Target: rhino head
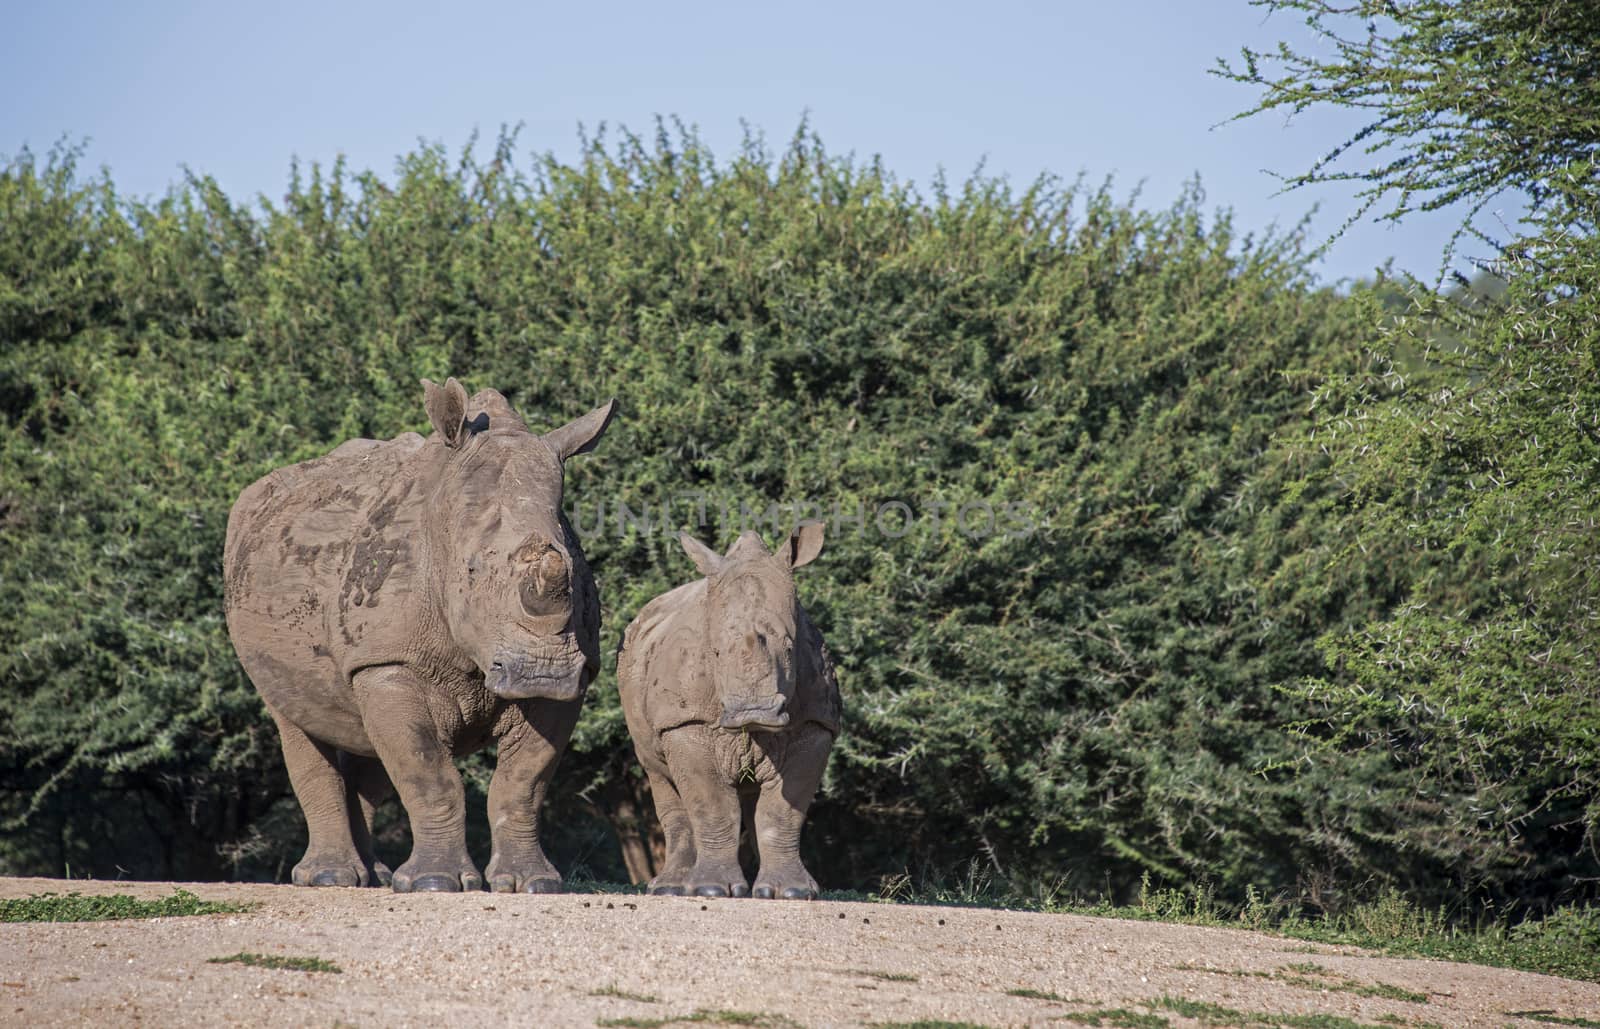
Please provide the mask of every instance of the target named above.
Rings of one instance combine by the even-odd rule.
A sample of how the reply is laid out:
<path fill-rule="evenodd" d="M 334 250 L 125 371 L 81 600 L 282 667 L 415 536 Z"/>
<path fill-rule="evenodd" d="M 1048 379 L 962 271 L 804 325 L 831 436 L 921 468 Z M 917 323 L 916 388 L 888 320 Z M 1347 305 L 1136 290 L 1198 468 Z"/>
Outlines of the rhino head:
<path fill-rule="evenodd" d="M 442 387 L 423 379 L 427 412 L 443 451 L 441 470 L 429 507 L 428 548 L 448 634 L 484 676 L 485 687 L 505 699 L 574 700 L 582 694 L 585 669 L 595 658 L 585 653 L 578 629 L 594 586 L 562 515 L 564 461 L 594 448 L 614 415 L 614 400 L 547 434 L 532 434 L 499 392 L 484 390 L 471 398 L 453 377 Z"/>
<path fill-rule="evenodd" d="M 788 705 L 795 690 L 795 650 L 801 617 L 792 571 L 812 561 L 822 550 L 824 530 L 821 522 L 804 522 L 774 551 L 769 551 L 757 532 L 745 531 L 724 556 L 718 554 L 685 532 L 679 542 L 706 579 L 704 640 L 709 652 L 713 690 L 721 707 L 720 726 L 727 729 L 781 729 L 789 723 Z"/>

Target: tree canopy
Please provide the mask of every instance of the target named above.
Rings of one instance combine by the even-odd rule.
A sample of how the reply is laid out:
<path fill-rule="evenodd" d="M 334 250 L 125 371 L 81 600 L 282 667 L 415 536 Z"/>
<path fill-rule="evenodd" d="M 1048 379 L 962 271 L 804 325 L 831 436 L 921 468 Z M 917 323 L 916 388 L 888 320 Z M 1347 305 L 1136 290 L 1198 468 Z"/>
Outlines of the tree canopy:
<path fill-rule="evenodd" d="M 1491 295 L 1413 288 L 1410 305 L 1381 321 L 1369 362 L 1359 375 L 1331 379 L 1317 391 L 1320 423 L 1306 441 L 1333 457 L 1323 481 L 1342 491 L 1351 558 L 1399 543 L 1411 550 L 1421 569 L 1401 602 L 1383 619 L 1323 638 L 1331 674 L 1303 683 L 1302 695 L 1327 705 L 1341 741 L 1369 743 L 1476 798 L 1454 815 L 1510 839 L 1542 837 L 1549 841 L 1531 862 L 1559 878 L 1566 853 L 1593 852 L 1600 843 L 1600 702 L 1596 646 L 1600 622 L 1600 373 L 1600 243 L 1595 233 L 1600 194 L 1595 161 L 1600 135 L 1600 9 L 1590 3 L 1418 0 L 1346 5 L 1296 0 L 1263 6 L 1302 12 L 1335 56 L 1251 54 L 1229 75 L 1263 90 L 1255 111 L 1317 105 L 1359 108 L 1373 120 L 1292 184 L 1354 178 L 1366 203 L 1393 197 L 1389 218 L 1460 201 L 1470 214 L 1507 191 L 1527 196 L 1532 214 L 1484 265 L 1504 284 Z M 1353 171 L 1347 165 L 1364 153 L 1375 161 Z"/>

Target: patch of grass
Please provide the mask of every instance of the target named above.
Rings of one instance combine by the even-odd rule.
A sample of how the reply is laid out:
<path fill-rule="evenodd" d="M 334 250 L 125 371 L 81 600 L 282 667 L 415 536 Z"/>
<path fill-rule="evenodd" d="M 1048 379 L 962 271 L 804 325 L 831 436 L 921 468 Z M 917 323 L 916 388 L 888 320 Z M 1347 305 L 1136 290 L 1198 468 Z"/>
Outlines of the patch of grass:
<path fill-rule="evenodd" d="M 1071 1013 L 1061 1016 L 1066 1020 L 1093 1027 L 1109 1027 L 1109 1029 L 1165 1029 L 1170 1026 L 1170 1021 L 1161 1015 L 1140 1013 L 1118 1008 L 1120 1009 L 1100 1009 L 1084 1012 Z"/>
<path fill-rule="evenodd" d="M 1536 1010 L 1505 1012 L 1506 1017 L 1517 1017 L 1548 1024 L 1579 1027 L 1583 1029 L 1600 1029 L 1600 1021 L 1579 1017 L 1560 1016 L 1554 1010 Z"/>
<path fill-rule="evenodd" d="M 620 989 L 615 984 L 589 991 L 589 996 L 596 997 L 610 997 L 644 1003 L 659 1003 L 659 998 L 653 995 L 635 993 Z"/>
<path fill-rule="evenodd" d="M 582 876 L 568 876 L 563 881 L 563 892 L 568 894 L 637 895 L 645 895 L 647 891 L 647 884 L 643 883 L 638 884 L 604 881 Z"/>
<path fill-rule="evenodd" d="M 1334 972 L 1314 963 L 1297 963 L 1275 971 L 1253 971 L 1210 968 L 1189 964 L 1175 966 L 1178 970 L 1193 971 L 1244 978 L 1261 978 L 1295 987 L 1349 993 L 1354 995 L 1425 1004 L 1429 1002 L 1428 995 L 1386 983 L 1366 983 Z"/>
<path fill-rule="evenodd" d="M 1226 1026 L 1235 1029 L 1378 1029 L 1377 1024 L 1360 1022 L 1342 1016 L 1326 1014 L 1300 1014 L 1248 1012 L 1211 1003 L 1194 1001 L 1168 996 L 1164 996 L 1150 1003 L 1151 1007 L 1170 1011 L 1182 1017 L 1193 1019 L 1207 1026 Z"/>
<path fill-rule="evenodd" d="M 978 1023 L 937 1020 L 918 1020 L 907 1022 L 888 1022 L 870 1023 L 871 1029 L 995 1029 L 993 1027 Z"/>
<path fill-rule="evenodd" d="M 689 1015 L 652 1018 L 628 1017 L 597 1020 L 596 1025 L 600 1027 L 618 1027 L 622 1029 L 658 1029 L 667 1025 L 700 1023 L 705 1024 L 747 1026 L 756 1029 L 793 1029 L 797 1024 L 785 1016 L 727 1010 L 698 1009 Z"/>
<path fill-rule="evenodd" d="M 1076 1003 L 1071 999 L 1052 992 L 1042 991 L 1029 988 L 1017 988 L 1004 991 L 1007 995 L 1029 999 L 1069 1003 Z"/>
<path fill-rule="evenodd" d="M 142 900 L 125 894 L 95 895 L 49 893 L 18 899 L 0 899 L 0 922 L 79 922 L 221 914 L 245 913 L 255 909 L 257 904 L 206 901 L 185 890 L 177 889 L 172 896 L 153 900 Z"/>
<path fill-rule="evenodd" d="M 852 969 L 846 971 L 846 974 L 893 982 L 919 982 L 918 977 L 910 974 L 871 970 Z"/>
<path fill-rule="evenodd" d="M 342 969 L 331 961 L 316 957 L 266 955 L 255 953 L 242 952 L 232 955 L 208 959 L 208 963 L 221 964 L 235 963 L 253 967 L 309 972 L 332 973 L 342 973 Z"/>
<path fill-rule="evenodd" d="M 1185 889 L 1154 889 L 1147 879 L 1133 905 L 1119 905 L 1072 896 L 1057 883 L 1003 883 L 976 865 L 954 885 L 916 884 L 907 875 L 889 877 L 877 894 L 848 891 L 825 891 L 823 900 L 951 906 L 1077 914 L 1133 920 L 1249 929 L 1325 945 L 1358 947 L 1394 956 L 1418 956 L 1536 972 L 1600 983 L 1600 905 L 1561 907 L 1543 918 L 1514 925 L 1495 923 L 1470 925 L 1442 910 L 1424 910 L 1394 891 L 1335 915 L 1307 916 L 1288 902 L 1268 900 L 1255 890 L 1248 890 L 1245 904 L 1231 905 L 1218 900 L 1213 889 L 1204 884 Z"/>

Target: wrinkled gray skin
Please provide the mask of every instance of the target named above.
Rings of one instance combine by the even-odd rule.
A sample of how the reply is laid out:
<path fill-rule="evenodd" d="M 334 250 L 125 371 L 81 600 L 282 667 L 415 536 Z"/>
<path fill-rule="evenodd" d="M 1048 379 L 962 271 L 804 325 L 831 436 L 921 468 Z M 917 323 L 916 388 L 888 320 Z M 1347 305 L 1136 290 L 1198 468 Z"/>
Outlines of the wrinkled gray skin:
<path fill-rule="evenodd" d="M 742 816 L 753 819 L 760 863 L 753 894 L 764 898 L 815 899 L 818 887 L 797 854 L 801 830 L 840 726 L 841 704 L 831 660 L 819 633 L 797 601 L 792 571 L 816 558 L 823 544 L 823 525 L 806 522 L 772 553 L 755 532 L 745 532 L 724 556 L 685 534 L 679 540 L 704 577 L 649 601 L 626 630 L 618 658 L 618 681 L 623 709 L 637 755 L 647 773 L 666 844 L 665 865 L 650 885 L 651 893 L 750 896 L 752 892 L 737 861 Z"/>
<path fill-rule="evenodd" d="M 410 819 L 414 851 L 391 876 L 397 892 L 478 890 L 485 882 L 466 850 L 464 790 L 452 759 L 498 742 L 498 760 L 487 798 L 494 847 L 487 882 L 496 891 L 551 892 L 561 880 L 540 846 L 539 812 L 546 788 L 575 723 L 586 688 L 598 670 L 599 599 L 593 577 L 562 511 L 563 461 L 594 448 L 613 415 L 614 401 L 544 436 L 531 434 L 500 393 L 487 389 L 470 398 L 453 377 L 442 387 L 424 380 L 426 409 L 435 432 L 425 440 L 412 432 L 389 441 L 351 440 L 324 457 L 274 471 L 245 490 L 230 513 L 224 558 L 226 622 L 240 661 L 278 724 L 287 770 L 308 823 L 310 845 L 292 875 L 295 884 L 356 886 L 392 879 L 372 854 L 370 820 L 374 805 L 396 789 Z"/>

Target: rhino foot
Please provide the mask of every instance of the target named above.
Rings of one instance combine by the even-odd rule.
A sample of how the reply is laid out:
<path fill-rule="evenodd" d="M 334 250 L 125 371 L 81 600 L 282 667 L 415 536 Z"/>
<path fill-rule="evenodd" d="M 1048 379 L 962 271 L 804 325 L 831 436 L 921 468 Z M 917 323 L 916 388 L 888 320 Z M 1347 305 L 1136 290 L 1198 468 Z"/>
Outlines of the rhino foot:
<path fill-rule="evenodd" d="M 394 891 L 399 893 L 422 892 L 457 892 L 482 890 L 484 885 L 483 878 L 469 862 L 459 867 L 451 867 L 446 863 L 440 862 L 423 865 L 414 859 L 408 861 L 393 873 L 391 884 Z"/>
<path fill-rule="evenodd" d="M 291 878 L 296 885 L 319 887 L 355 887 L 368 885 L 371 881 L 366 868 L 359 858 L 348 859 L 328 857 L 314 857 L 309 855 L 292 869 Z"/>
<path fill-rule="evenodd" d="M 384 862 L 374 862 L 373 867 L 373 877 L 378 884 L 382 886 L 392 886 L 393 872 Z"/>
<path fill-rule="evenodd" d="M 553 894 L 565 892 L 564 883 L 558 874 L 520 876 L 508 873 L 491 875 L 489 882 L 490 892 L 503 893 Z"/>
<path fill-rule="evenodd" d="M 764 884 L 755 886 L 751 895 L 760 899 L 783 899 L 814 900 L 818 899 L 818 893 L 815 889 L 799 886 L 789 886 L 780 888 Z"/>
<path fill-rule="evenodd" d="M 819 894 L 817 884 L 803 866 L 796 865 L 781 871 L 769 872 L 764 868 L 757 876 L 753 895 L 759 899 L 816 900 Z"/>
<path fill-rule="evenodd" d="M 565 892 L 561 875 L 540 852 L 537 856 L 519 860 L 507 860 L 498 855 L 491 859 L 487 872 L 489 888 L 492 892 L 546 894 Z"/>
<path fill-rule="evenodd" d="M 565 892 L 562 881 L 558 878 L 536 878 L 527 881 L 519 892 L 531 894 L 553 894 Z"/>

